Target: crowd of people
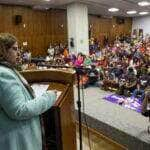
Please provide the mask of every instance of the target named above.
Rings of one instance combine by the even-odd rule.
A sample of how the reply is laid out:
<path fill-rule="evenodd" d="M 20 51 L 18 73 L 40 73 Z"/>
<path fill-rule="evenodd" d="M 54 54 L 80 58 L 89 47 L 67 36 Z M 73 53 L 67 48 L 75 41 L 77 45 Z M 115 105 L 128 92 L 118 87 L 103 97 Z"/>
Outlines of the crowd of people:
<path fill-rule="evenodd" d="M 134 100 L 137 96 L 142 103 L 142 114 L 146 116 L 150 116 L 150 37 L 145 39 L 139 40 L 132 39 L 127 41 L 125 40 L 117 40 L 112 44 L 106 44 L 104 48 L 100 48 L 99 44 L 97 40 L 91 42 L 89 55 L 85 55 L 81 53 L 75 54 L 73 52 L 69 52 L 67 46 L 60 45 L 55 47 L 51 46 L 48 49 L 48 55 L 43 59 L 34 59 L 36 62 L 35 66 L 40 65 L 37 63 L 43 63 L 46 65 L 52 63 L 56 65 L 65 65 L 70 67 L 79 68 L 83 77 L 85 77 L 80 79 L 85 81 L 80 83 L 85 85 L 90 84 L 94 84 L 99 81 L 99 86 L 105 90 L 114 90 L 121 95 L 130 96 Z M 49 91 L 45 92 L 41 97 L 35 97 L 34 93 L 30 86 L 27 82 L 15 68 L 18 63 L 22 65 L 27 64 L 32 64 L 31 54 L 29 51 L 19 52 L 17 40 L 13 35 L 4 33 L 5 34 L 0 34 L 0 81 L 1 82 L 0 86 L 1 90 L 0 95 L 1 99 L 0 104 L 0 133 L 4 136 L 0 141 L 2 149 L 37 149 L 42 150 L 42 129 L 39 116 L 41 114 L 50 108 L 53 104 L 56 98 L 56 91 L 51 92 Z"/>
<path fill-rule="evenodd" d="M 129 37 L 123 39 L 118 37 L 113 44 L 106 43 L 102 49 L 97 39 L 91 38 L 90 41 L 89 51 L 89 55 L 82 54 L 82 51 L 77 54 L 73 52 L 69 52 L 68 47 L 65 45 L 61 44 L 53 46 L 50 44 L 46 58 L 45 64 L 64 65 L 71 67 L 83 68 L 82 75 L 82 80 L 81 84 L 83 84 L 85 88 L 89 84 L 94 84 L 98 82 L 100 87 L 105 90 L 110 90 L 115 92 L 120 95 L 129 96 L 133 99 L 138 98 L 143 102 L 145 95 L 145 91 L 148 91 L 150 88 L 149 86 L 150 82 L 150 37 L 148 36 L 144 39 L 139 39 L 139 40 Z"/>

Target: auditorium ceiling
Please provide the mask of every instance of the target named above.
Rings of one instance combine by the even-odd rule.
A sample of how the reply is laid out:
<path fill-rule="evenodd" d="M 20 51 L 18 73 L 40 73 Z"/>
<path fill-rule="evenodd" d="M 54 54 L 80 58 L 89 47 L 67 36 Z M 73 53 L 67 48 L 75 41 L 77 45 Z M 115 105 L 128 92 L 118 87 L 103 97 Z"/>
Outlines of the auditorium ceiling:
<path fill-rule="evenodd" d="M 138 2 L 141 2 L 142 0 L 0 0 L 0 4 L 23 5 L 29 6 L 35 9 L 39 9 L 43 10 L 56 8 L 65 9 L 67 5 L 74 2 L 78 2 L 83 3 L 87 5 L 89 10 L 89 14 L 96 14 L 96 15 L 109 17 L 114 16 L 125 16 L 129 17 L 140 16 L 139 13 L 140 12 L 146 11 L 150 13 L 150 5 L 148 6 L 144 6 L 142 7 L 138 5 Z M 120 10 L 116 12 L 109 12 L 108 9 L 113 7 L 113 8 L 117 8 Z M 133 10 L 138 12 L 135 14 L 127 14 L 127 11 L 133 11 Z M 150 0 L 143 0 L 148 2 L 150 3 Z"/>

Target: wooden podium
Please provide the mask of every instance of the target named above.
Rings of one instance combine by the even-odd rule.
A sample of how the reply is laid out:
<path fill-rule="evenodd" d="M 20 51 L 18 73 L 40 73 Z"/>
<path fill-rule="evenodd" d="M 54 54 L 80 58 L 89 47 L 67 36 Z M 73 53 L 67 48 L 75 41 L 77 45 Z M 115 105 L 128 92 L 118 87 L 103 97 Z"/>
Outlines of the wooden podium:
<path fill-rule="evenodd" d="M 45 150 L 76 150 L 76 134 L 75 117 L 74 102 L 73 85 L 75 77 L 75 72 L 70 70 L 71 71 L 54 69 L 50 69 L 48 70 L 37 70 L 23 71 L 22 74 L 27 80 L 30 84 L 36 83 L 37 84 L 43 84 L 48 83 L 49 85 L 48 89 L 50 90 L 54 90 L 55 89 L 61 91 L 61 93 L 54 105 L 53 107 L 42 115 L 45 131 L 45 138 L 44 142 L 46 143 Z"/>

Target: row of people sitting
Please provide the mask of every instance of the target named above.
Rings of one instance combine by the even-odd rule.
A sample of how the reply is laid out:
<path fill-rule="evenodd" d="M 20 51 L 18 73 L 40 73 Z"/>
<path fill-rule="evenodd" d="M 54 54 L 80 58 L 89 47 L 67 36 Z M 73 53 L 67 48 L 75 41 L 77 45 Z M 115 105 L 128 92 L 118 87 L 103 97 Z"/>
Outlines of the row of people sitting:
<path fill-rule="evenodd" d="M 122 68 L 120 72 L 118 77 L 118 72 L 114 72 L 112 71 L 108 73 L 110 75 L 105 76 L 105 77 L 102 83 L 103 83 L 102 86 L 105 90 L 111 90 L 115 89 L 116 90 L 118 94 L 127 96 L 131 96 L 133 98 L 140 96 L 141 102 L 144 98 L 144 91 L 150 84 L 150 74 L 146 68 L 146 71 L 138 77 L 135 75 L 134 70 L 131 66 L 126 73 L 127 74 L 124 74 Z"/>

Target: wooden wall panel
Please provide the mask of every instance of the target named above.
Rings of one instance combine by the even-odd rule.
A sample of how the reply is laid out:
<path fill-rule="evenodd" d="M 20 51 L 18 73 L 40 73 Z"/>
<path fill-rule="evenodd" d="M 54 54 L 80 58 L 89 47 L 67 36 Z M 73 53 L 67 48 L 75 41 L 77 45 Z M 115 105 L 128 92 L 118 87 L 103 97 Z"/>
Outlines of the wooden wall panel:
<path fill-rule="evenodd" d="M 112 20 L 111 29 L 111 33 L 110 38 L 111 36 L 111 41 L 114 41 L 117 36 L 126 35 L 130 35 L 131 34 L 132 24 L 132 18 L 125 18 L 125 22 L 122 24 L 117 24 L 116 22 L 116 18 L 115 16 Z"/>
<path fill-rule="evenodd" d="M 91 26 L 91 37 L 93 37 L 97 38 L 100 42 L 100 43 L 102 47 L 103 43 L 104 36 L 108 36 L 109 41 L 111 42 L 115 40 L 116 36 L 125 35 L 130 35 L 132 26 L 132 19 L 130 18 L 125 18 L 125 23 L 123 24 L 117 24 L 116 21 L 116 17 L 112 18 L 102 18 L 95 15 L 89 15 L 89 26 Z"/>
<path fill-rule="evenodd" d="M 8 32 L 13 34 L 18 38 L 20 47 L 21 47 L 23 42 L 27 41 L 29 50 L 31 51 L 33 56 L 45 55 L 49 46 L 50 43 L 55 44 L 62 43 L 67 44 L 67 12 L 64 10 L 59 10 L 53 9 L 45 11 L 42 11 L 34 10 L 28 7 L 18 6 L 0 5 L 0 21 L 1 19 L 0 28 L 0 32 Z M 132 22 L 130 18 L 125 19 L 125 24 L 121 25 L 117 25 L 115 19 L 116 18 L 110 19 L 106 19 L 92 15 L 89 15 L 89 25 L 93 25 L 91 27 L 91 36 L 97 38 L 103 46 L 103 42 L 104 36 L 108 36 L 110 41 L 113 41 L 117 35 L 124 34 L 130 34 Z M 15 25 L 14 16 L 16 15 L 21 15 L 22 17 L 22 23 Z"/>
<path fill-rule="evenodd" d="M 33 56 L 45 55 L 48 47 L 50 43 L 66 43 L 67 41 L 67 24 L 66 11 L 62 10 L 54 10 L 42 11 L 34 10 L 30 8 L 26 7 L 18 6 L 0 5 L 0 18 L 1 22 L 0 27 L 0 32 L 8 32 L 13 34 L 18 38 L 20 47 L 21 47 L 23 42 L 27 41 L 29 50 L 31 50 Z M 15 15 L 21 15 L 22 17 L 22 23 L 15 25 Z"/>
<path fill-rule="evenodd" d="M 91 27 L 91 37 L 93 37 L 97 38 L 100 42 L 100 43 L 102 47 L 103 43 L 104 36 L 108 36 L 109 38 L 110 34 L 111 20 L 112 19 L 106 19 L 102 18 L 92 15 L 90 15 L 89 18 L 89 24 Z"/>
<path fill-rule="evenodd" d="M 52 40 L 53 42 L 60 43 L 60 42 L 67 43 L 67 16 L 66 11 L 65 11 L 61 13 L 60 12 L 59 10 L 52 10 L 51 13 L 52 20 L 51 24 L 53 32 L 52 33 L 52 38 L 53 36 Z M 62 38 L 64 39 L 62 40 L 61 40 Z M 62 37 L 64 36 L 64 38 Z"/>

